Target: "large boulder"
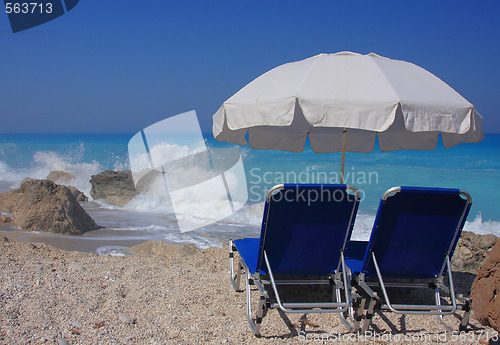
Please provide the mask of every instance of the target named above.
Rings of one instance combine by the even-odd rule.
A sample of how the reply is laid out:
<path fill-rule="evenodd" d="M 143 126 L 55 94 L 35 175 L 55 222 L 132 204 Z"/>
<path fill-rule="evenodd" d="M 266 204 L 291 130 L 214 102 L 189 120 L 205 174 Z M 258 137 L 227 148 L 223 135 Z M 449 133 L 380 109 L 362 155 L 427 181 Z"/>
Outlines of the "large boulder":
<path fill-rule="evenodd" d="M 19 189 L 0 194 L 0 210 L 13 214 L 15 222 L 24 230 L 36 231 L 40 231 L 78 235 L 88 231 L 98 229 L 97 225 L 81 206 L 68 188 L 61 185 L 57 185 L 51 181 L 47 180 L 38 180 L 28 179 L 22 183 Z"/>
<path fill-rule="evenodd" d="M 70 183 L 74 179 L 73 175 L 64 171 L 52 171 L 47 175 L 46 179 L 51 181 L 57 184 L 61 184 L 66 185 Z"/>
<path fill-rule="evenodd" d="M 64 171 L 52 171 L 47 175 L 46 179 L 51 181 L 57 184 L 61 184 L 66 186 L 71 192 L 79 202 L 87 202 L 88 198 L 85 194 L 73 186 L 68 185 L 74 179 L 73 175 Z"/>
<path fill-rule="evenodd" d="M 69 189 L 72 195 L 80 202 L 86 202 L 88 201 L 88 197 L 82 192 L 75 187 L 73 186 L 64 186 Z M 18 198 L 19 194 L 17 190 L 13 190 L 15 191 L 10 191 L 3 193 L 5 194 L 4 198 L 8 199 L 14 199 Z M 27 177 L 28 178 L 22 179 L 21 185 L 25 183 L 23 182 L 30 181 L 34 181 L 35 179 Z M 16 203 L 11 200 L 12 201 L 7 201 L 6 203 L 11 205 Z M 2 209 L 2 202 L 0 198 L 0 209 Z M 58 183 L 52 180 L 50 180 L 56 184 L 58 184 Z"/>
<path fill-rule="evenodd" d="M 111 204 L 118 206 L 124 206 L 137 195 L 132 176 L 131 171 L 119 171 L 107 170 L 92 176 L 90 182 L 92 186 L 91 189 L 90 194 L 94 200 L 105 200 Z"/>
<path fill-rule="evenodd" d="M 497 241 L 497 237 L 493 234 L 481 235 L 467 231 L 463 231 L 457 245 L 451 261 L 452 270 L 455 271 L 465 272 L 477 274 L 480 268 L 483 264 L 488 256 L 491 250 Z"/>
<path fill-rule="evenodd" d="M 473 308 L 475 318 L 479 320 L 484 325 L 489 325 L 497 331 L 500 331 L 500 239 L 491 251 L 487 259 L 480 269 L 473 283 L 471 292 L 472 302 L 472 310 Z"/>
<path fill-rule="evenodd" d="M 9 190 L 11 191 L 7 191 L 0 194 L 0 211 L 6 212 L 12 214 L 13 212 L 14 207 L 17 203 L 20 197 L 20 195 L 19 190 Z"/>

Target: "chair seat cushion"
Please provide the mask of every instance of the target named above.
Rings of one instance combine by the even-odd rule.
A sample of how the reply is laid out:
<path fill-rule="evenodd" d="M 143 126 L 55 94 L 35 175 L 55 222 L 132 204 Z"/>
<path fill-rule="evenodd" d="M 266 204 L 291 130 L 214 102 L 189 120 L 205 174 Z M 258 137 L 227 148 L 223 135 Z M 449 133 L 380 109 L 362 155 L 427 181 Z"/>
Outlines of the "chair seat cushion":
<path fill-rule="evenodd" d="M 351 241 L 346 245 L 345 258 L 345 262 L 347 266 L 351 269 L 351 272 L 355 274 L 360 273 L 363 267 L 364 258 L 366 251 L 367 246 L 369 241 Z"/>
<path fill-rule="evenodd" d="M 235 240 L 234 244 L 241 257 L 245 262 L 248 266 L 251 274 L 256 273 L 257 262 L 260 242 L 260 238 L 243 238 L 245 239 Z M 261 269 L 261 274 L 266 274 Z"/>

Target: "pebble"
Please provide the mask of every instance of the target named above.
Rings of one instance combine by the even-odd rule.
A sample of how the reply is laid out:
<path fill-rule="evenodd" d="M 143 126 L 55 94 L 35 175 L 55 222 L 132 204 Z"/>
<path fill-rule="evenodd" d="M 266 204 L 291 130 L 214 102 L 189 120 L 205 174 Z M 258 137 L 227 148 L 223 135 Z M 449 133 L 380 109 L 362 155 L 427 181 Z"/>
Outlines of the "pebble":
<path fill-rule="evenodd" d="M 118 313 L 117 315 L 119 319 L 123 322 L 127 324 L 134 324 L 135 322 L 135 320 L 129 316 L 123 313 Z"/>
<path fill-rule="evenodd" d="M 80 329 L 82 328 L 82 324 L 79 322 L 75 320 L 71 320 L 70 319 L 69 324 L 72 326 L 76 328 Z"/>
<path fill-rule="evenodd" d="M 76 264 L 70 264 L 68 267 L 73 270 L 80 271 L 84 271 L 85 269 L 82 265 Z"/>
<path fill-rule="evenodd" d="M 59 345 L 69 345 L 69 343 L 63 338 L 59 338 L 57 341 Z"/>

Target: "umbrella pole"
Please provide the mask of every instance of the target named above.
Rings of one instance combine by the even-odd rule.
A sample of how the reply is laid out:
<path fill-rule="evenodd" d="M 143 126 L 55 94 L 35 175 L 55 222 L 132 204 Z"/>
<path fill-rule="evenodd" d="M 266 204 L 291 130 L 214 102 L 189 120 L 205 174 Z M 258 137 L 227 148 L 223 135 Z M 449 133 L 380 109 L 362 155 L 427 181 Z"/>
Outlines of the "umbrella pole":
<path fill-rule="evenodd" d="M 340 180 L 341 184 L 344 184 L 344 174 L 345 164 L 346 140 L 347 129 L 343 127 L 342 149 L 341 164 L 341 171 Z"/>

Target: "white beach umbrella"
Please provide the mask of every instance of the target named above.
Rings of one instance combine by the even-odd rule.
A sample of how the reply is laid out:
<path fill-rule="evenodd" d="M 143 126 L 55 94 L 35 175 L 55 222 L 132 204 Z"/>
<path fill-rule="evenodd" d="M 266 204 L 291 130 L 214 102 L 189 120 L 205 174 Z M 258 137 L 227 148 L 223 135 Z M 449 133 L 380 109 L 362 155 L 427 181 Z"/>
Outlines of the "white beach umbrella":
<path fill-rule="evenodd" d="M 227 100 L 213 116 L 213 135 L 217 140 L 244 145 L 248 144 L 246 138 L 247 131 L 250 147 L 257 149 L 276 149 L 302 153 L 308 136 L 313 151 L 319 153 L 342 152 L 341 175 L 343 181 L 345 152 L 372 152 L 377 137 L 381 151 L 406 150 L 431 150 L 436 148 L 440 132 L 446 149 L 461 143 L 474 143 L 484 139 L 480 115 L 469 102 L 444 82 L 426 70 L 411 63 L 382 57 L 373 53 L 363 55 L 350 52 L 341 52 L 334 54 L 321 54 L 307 59 L 278 66 L 255 79 Z"/>

